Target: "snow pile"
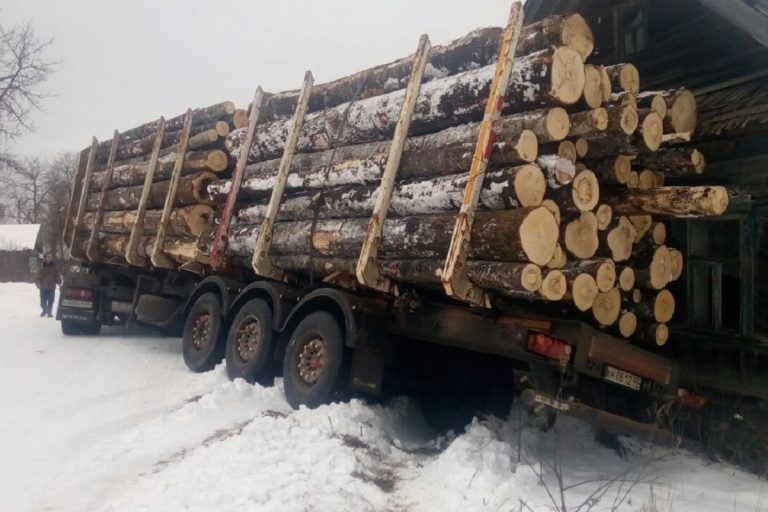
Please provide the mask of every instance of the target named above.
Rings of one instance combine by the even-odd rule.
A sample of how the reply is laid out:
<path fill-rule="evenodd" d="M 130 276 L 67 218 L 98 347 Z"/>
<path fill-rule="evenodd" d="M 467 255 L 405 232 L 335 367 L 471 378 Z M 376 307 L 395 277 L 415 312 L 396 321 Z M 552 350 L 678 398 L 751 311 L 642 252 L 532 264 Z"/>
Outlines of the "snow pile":
<path fill-rule="evenodd" d="M 725 464 L 709 462 L 691 453 L 650 447 L 624 439 L 625 458 L 595 442 L 592 430 L 582 422 L 561 418 L 555 431 L 544 433 L 526 425 L 525 416 L 515 407 L 508 419 L 484 418 L 474 419 L 461 434 L 434 432 L 427 424 L 415 398 L 398 398 L 385 405 L 370 405 L 359 399 L 309 410 L 292 411 L 283 398 L 281 382 L 272 388 L 229 381 L 222 365 L 205 374 L 191 374 L 182 363 L 179 340 L 114 329 L 99 337 L 62 337 L 55 321 L 37 317 L 35 287 L 27 284 L 1 284 L 0 291 L 2 350 L 8 362 L 0 374 L 1 441 L 0 510 L 113 511 L 412 511 L 554 511 L 563 497 L 569 510 L 615 510 L 631 512 L 644 510 L 675 511 L 760 512 L 768 509 L 768 483 Z"/>
<path fill-rule="evenodd" d="M 0 225 L 0 251 L 11 251 L 34 250 L 40 228 L 40 224 L 8 224 L 6 225 Z"/>

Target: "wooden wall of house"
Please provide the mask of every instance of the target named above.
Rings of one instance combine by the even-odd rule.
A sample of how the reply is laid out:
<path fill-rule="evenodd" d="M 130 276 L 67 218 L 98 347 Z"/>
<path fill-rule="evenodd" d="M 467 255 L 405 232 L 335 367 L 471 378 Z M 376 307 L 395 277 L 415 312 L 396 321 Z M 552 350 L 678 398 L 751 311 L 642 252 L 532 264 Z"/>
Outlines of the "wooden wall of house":
<path fill-rule="evenodd" d="M 39 254 L 35 251 L 0 251 L 0 282 L 34 282 L 36 275 L 30 272 L 30 258 L 37 258 Z"/>

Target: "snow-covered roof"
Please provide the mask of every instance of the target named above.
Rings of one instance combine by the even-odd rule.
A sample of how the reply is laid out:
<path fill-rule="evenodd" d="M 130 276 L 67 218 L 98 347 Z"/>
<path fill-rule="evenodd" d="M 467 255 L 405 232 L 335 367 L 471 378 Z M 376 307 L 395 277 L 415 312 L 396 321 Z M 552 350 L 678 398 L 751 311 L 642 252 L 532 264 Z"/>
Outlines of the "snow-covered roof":
<path fill-rule="evenodd" d="M 8 224 L 4 225 L 0 225 L 0 250 L 11 251 L 29 250 L 34 249 L 40 228 L 40 224 Z"/>

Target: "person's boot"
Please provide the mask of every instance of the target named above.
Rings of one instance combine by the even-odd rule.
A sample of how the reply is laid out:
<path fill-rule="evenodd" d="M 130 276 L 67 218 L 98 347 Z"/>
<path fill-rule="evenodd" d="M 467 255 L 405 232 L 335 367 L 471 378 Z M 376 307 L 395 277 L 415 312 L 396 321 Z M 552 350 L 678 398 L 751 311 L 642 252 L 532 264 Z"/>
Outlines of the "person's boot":
<path fill-rule="evenodd" d="M 52 313 L 50 311 L 47 313 L 47 317 L 50 318 L 52 317 Z"/>
<path fill-rule="evenodd" d="M 40 317 L 44 317 L 46 315 L 46 311 L 44 310 L 43 310 L 40 315 Z"/>

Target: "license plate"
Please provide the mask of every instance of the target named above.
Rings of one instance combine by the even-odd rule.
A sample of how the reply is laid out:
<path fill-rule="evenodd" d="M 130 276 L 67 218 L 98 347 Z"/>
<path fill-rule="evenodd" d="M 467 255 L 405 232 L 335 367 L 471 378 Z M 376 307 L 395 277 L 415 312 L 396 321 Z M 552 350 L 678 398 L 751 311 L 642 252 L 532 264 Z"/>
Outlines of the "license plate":
<path fill-rule="evenodd" d="M 85 308 L 89 309 L 93 307 L 93 302 L 89 301 L 76 300 L 70 299 L 63 299 L 60 304 L 65 307 Z"/>
<path fill-rule="evenodd" d="M 604 379 L 606 380 L 635 390 L 639 390 L 641 385 L 642 380 L 641 377 L 635 375 L 607 365 L 605 366 Z"/>

